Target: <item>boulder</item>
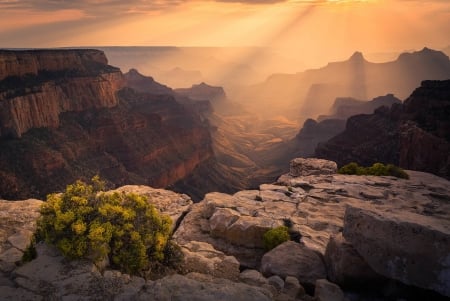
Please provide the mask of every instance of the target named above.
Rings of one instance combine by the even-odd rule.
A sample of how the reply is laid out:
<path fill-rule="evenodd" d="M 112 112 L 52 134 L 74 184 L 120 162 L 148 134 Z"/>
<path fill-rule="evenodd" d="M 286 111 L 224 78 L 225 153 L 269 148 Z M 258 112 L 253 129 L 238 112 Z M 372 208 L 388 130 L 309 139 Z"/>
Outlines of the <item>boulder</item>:
<path fill-rule="evenodd" d="M 337 173 L 337 165 L 335 162 L 321 159 L 311 158 L 296 158 L 290 161 L 290 175 L 296 177 L 306 176 L 313 175 L 329 175 Z"/>
<path fill-rule="evenodd" d="M 315 293 L 314 296 L 317 301 L 344 301 L 344 295 L 340 287 L 335 284 L 330 282 L 325 279 L 320 279 L 316 281 L 315 289 Z"/>
<path fill-rule="evenodd" d="M 217 250 L 210 244 L 203 242 L 192 241 L 182 246 L 182 251 L 184 255 L 182 269 L 186 272 L 196 272 L 214 276 L 214 277 L 225 278 L 231 280 L 237 280 L 240 275 L 239 264 L 235 257 L 226 255 L 222 252 Z"/>
<path fill-rule="evenodd" d="M 412 285 L 435 291 L 446 296 L 450 296 L 450 222 L 448 218 L 444 219 L 434 216 L 426 216 L 404 211 L 396 211 L 371 208 L 371 209 L 349 206 L 346 211 L 344 219 L 344 228 L 343 235 L 350 242 L 358 252 L 376 272 L 389 278 L 398 280 L 408 285 Z"/>
<path fill-rule="evenodd" d="M 297 278 L 291 276 L 287 276 L 285 280 L 284 287 L 282 291 L 282 293 L 283 293 L 294 298 L 300 297 L 304 295 L 306 290 L 302 287 Z"/>
<path fill-rule="evenodd" d="M 296 277 L 300 283 L 308 285 L 314 285 L 317 279 L 322 279 L 326 277 L 326 271 L 322 260 L 318 254 L 301 244 L 289 241 L 278 246 L 264 255 L 261 261 L 261 272 L 266 276 L 277 275 L 283 278 L 290 276 Z"/>
<path fill-rule="evenodd" d="M 261 287 L 266 284 L 269 284 L 269 282 L 259 271 L 250 269 L 246 269 L 248 270 L 244 270 L 239 276 L 240 281 L 253 286 L 257 286 Z"/>
<path fill-rule="evenodd" d="M 356 286 L 371 283 L 378 283 L 384 278 L 373 271 L 373 270 L 356 251 L 351 244 L 344 239 L 341 233 L 331 236 L 325 252 L 324 260 L 326 264 L 328 279 L 337 284 L 343 286 Z"/>
<path fill-rule="evenodd" d="M 270 276 L 272 277 L 267 278 L 269 285 L 273 286 L 277 291 L 279 291 L 283 289 L 285 284 L 283 279 L 280 277 L 276 275 Z"/>

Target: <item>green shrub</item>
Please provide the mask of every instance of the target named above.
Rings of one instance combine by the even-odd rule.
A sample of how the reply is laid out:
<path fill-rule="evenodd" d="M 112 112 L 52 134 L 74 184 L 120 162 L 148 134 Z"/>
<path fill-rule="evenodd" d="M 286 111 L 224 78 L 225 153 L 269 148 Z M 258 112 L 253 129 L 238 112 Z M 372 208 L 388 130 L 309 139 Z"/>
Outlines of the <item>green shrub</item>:
<path fill-rule="evenodd" d="M 271 229 L 264 233 L 263 238 L 263 240 L 264 248 L 268 251 L 285 242 L 289 240 L 290 236 L 288 231 L 288 227 L 284 226 L 279 226 L 279 227 L 272 229 Z"/>
<path fill-rule="evenodd" d="M 400 178 L 408 179 L 409 177 L 404 170 L 396 166 L 391 164 L 385 165 L 381 163 L 376 163 L 369 167 L 364 167 L 360 166 L 356 163 L 352 162 L 342 167 L 337 172 L 341 174 L 358 175 L 363 175 L 386 176 L 392 176 Z"/>
<path fill-rule="evenodd" d="M 167 262 L 171 259 L 165 257 L 171 254 L 166 251 L 171 232 L 171 219 L 167 216 L 162 215 L 148 202 L 146 197 L 130 193 L 103 193 L 103 183 L 98 177 L 94 177 L 90 184 L 79 181 L 67 187 L 63 194 L 50 194 L 41 209 L 41 217 L 38 221 L 38 237 L 55 246 L 66 256 L 70 258 L 87 258 L 96 262 L 108 257 L 112 266 L 126 273 L 136 274 L 150 267 L 151 261 Z"/>

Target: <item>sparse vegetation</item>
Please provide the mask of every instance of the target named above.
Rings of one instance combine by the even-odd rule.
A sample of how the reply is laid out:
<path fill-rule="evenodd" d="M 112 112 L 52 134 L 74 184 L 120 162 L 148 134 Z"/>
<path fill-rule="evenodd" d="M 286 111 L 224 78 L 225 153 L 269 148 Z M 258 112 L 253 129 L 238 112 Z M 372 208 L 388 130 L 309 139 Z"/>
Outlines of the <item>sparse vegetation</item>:
<path fill-rule="evenodd" d="M 393 176 L 398 178 L 409 179 L 408 174 L 404 170 L 397 166 L 390 164 L 385 165 L 381 163 L 374 163 L 371 167 L 367 167 L 359 166 L 357 163 L 353 162 L 341 167 L 337 172 L 341 174 L 356 175 L 363 175 L 386 176 Z"/>
<path fill-rule="evenodd" d="M 267 251 L 271 250 L 277 246 L 289 240 L 290 236 L 288 231 L 288 227 L 284 226 L 279 226 L 279 227 L 272 229 L 268 230 L 263 236 L 263 241 L 264 247 Z"/>
<path fill-rule="evenodd" d="M 41 217 L 38 222 L 38 237 L 55 246 L 68 258 L 87 258 L 97 262 L 101 261 L 107 257 L 111 265 L 126 273 L 139 274 L 153 266 L 155 262 L 169 264 L 175 264 L 177 260 L 170 257 L 180 256 L 170 241 L 171 227 L 171 219 L 167 216 L 162 215 L 151 205 L 147 201 L 146 197 L 130 193 L 103 193 L 104 184 L 96 175 L 89 184 L 79 181 L 67 187 L 64 193 L 48 195 L 47 202 L 41 207 Z"/>

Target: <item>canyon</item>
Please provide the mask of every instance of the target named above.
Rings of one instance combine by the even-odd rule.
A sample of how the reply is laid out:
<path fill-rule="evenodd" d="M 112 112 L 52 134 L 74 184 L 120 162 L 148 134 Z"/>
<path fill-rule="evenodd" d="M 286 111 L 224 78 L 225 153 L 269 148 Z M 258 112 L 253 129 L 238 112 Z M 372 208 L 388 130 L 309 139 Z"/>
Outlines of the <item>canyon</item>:
<path fill-rule="evenodd" d="M 100 50 L 42 50 L 38 51 L 1 51 L 2 63 L 0 102 L 0 144 L 2 150 L 0 154 L 0 195 L 4 198 L 15 199 L 27 197 L 43 197 L 48 193 L 60 190 L 78 178 L 87 178 L 98 173 L 112 185 L 121 185 L 129 183 L 138 183 L 162 187 L 170 185 L 185 177 L 201 164 L 214 159 L 208 125 L 199 115 L 179 104 L 171 94 L 154 94 L 138 92 L 125 86 L 127 80 L 118 68 L 107 65 L 107 59 Z"/>
<path fill-rule="evenodd" d="M 128 184 L 144 184 L 156 187 L 166 187 L 189 195 L 197 202 L 210 190 L 230 193 L 247 188 L 256 188 L 262 183 L 274 181 L 278 175 L 287 171 L 289 158 L 313 156 L 316 146 L 321 143 L 315 155 L 334 160 L 340 165 L 348 162 L 329 151 L 324 151 L 342 131 L 358 117 L 346 119 L 355 114 L 371 113 L 377 106 L 399 104 L 400 100 L 391 94 L 368 101 L 347 97 L 337 97 L 344 91 L 328 89 L 335 100 L 316 120 L 306 119 L 299 132 L 299 123 L 276 113 L 284 105 L 278 102 L 270 116 L 262 115 L 249 104 L 229 96 L 222 87 L 200 83 L 188 88 L 173 89 L 134 69 L 123 74 L 118 68 L 110 66 L 103 52 L 89 49 L 42 50 L 1 51 L 0 112 L 0 196 L 11 199 L 42 197 L 51 192 L 60 191 L 68 184 L 79 178 L 86 179 L 98 173 L 113 187 Z M 446 176 L 445 168 L 440 162 L 446 162 L 445 154 L 449 148 L 440 142 L 430 158 L 438 158 L 432 163 L 415 157 L 412 145 L 422 145 L 422 154 L 428 153 L 425 146 L 438 141 L 419 125 L 415 128 L 402 126 L 402 150 L 401 155 L 389 141 L 384 145 L 391 153 L 381 156 L 375 154 L 381 146 L 365 150 L 366 156 L 372 160 L 362 160 L 352 154 L 354 160 L 364 164 L 380 161 L 399 164 L 406 168 L 428 171 Z M 304 74 L 318 74 L 309 78 L 309 83 L 325 81 L 332 75 L 349 69 L 351 64 L 362 64 L 370 70 L 403 70 L 398 65 L 409 60 L 421 68 L 433 59 L 442 63 L 426 67 L 428 71 L 419 76 L 446 77 L 448 56 L 425 48 L 421 52 L 401 55 L 396 62 L 383 65 L 367 63 L 361 55 L 356 55 L 346 62 L 335 63 L 316 71 L 308 71 Z M 264 107 L 273 78 L 248 100 L 257 99 L 260 93 L 266 93 L 257 107 Z M 314 101 L 324 107 L 330 101 L 319 98 Z M 283 88 L 278 98 L 290 90 Z M 376 121 L 370 120 L 367 125 L 371 127 Z M 448 132 L 444 125 L 439 131 Z M 297 82 L 288 79 L 284 84 Z"/>

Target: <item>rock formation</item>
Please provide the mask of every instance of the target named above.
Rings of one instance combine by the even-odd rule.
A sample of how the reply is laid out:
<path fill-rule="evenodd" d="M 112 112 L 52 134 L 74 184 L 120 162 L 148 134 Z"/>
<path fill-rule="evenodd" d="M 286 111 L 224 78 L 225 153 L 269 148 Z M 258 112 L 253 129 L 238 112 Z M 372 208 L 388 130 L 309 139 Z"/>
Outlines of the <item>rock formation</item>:
<path fill-rule="evenodd" d="M 40 51 L 0 51 L 0 59 L 6 62 L 2 66 L 0 86 L 0 190 L 0 197 L 14 199 L 33 197 L 44 197 L 48 193 L 64 189 L 66 185 L 80 178 L 89 178 L 98 173 L 112 185 L 145 184 L 157 187 L 166 187 L 188 176 L 204 162 L 214 161 L 209 125 L 194 111 L 177 102 L 172 94 L 159 94 L 165 91 L 164 87 L 154 82 L 141 92 L 156 89 L 153 93 L 142 93 L 125 86 L 128 81 L 137 88 L 136 82 L 145 81 L 134 72 L 125 76 L 116 68 L 109 66 L 103 53 L 96 50 L 44 50 Z"/>
<path fill-rule="evenodd" d="M 118 105 L 118 100 L 115 94 L 123 84 L 122 75 L 119 69 L 107 65 L 107 60 L 102 52 L 95 50 L 53 50 L 31 51 L 11 51 L 1 50 L 0 58 L 0 138 L 10 137 L 20 138 L 22 134 L 33 128 L 49 127 L 56 128 L 60 125 L 60 114 L 64 112 L 76 112 L 94 108 L 109 108 Z"/>
<path fill-rule="evenodd" d="M 182 269 L 186 275 L 174 275 L 151 281 L 107 269 L 101 270 L 87 261 L 67 261 L 54 249 L 44 244 L 37 244 L 37 258 L 28 263 L 20 264 L 23 246 L 29 241 L 28 233 L 32 232 L 41 202 L 33 200 L 15 202 L 1 201 L 0 242 L 0 299 L 41 300 L 48 298 L 62 299 L 167 300 L 206 300 L 212 296 L 218 300 L 312 300 L 313 290 L 316 300 L 342 300 L 348 298 L 427 300 L 443 300 L 449 296 L 448 265 L 450 228 L 449 181 L 430 174 L 408 171 L 410 180 L 388 177 L 340 175 L 330 173 L 316 174 L 320 166 L 335 166 L 334 162 L 307 160 L 295 160 L 291 173 L 281 176 L 277 183 L 261 185 L 259 190 L 241 191 L 233 195 L 214 193 L 208 194 L 203 201 L 193 204 L 187 196 L 143 186 L 124 186 L 117 190 L 146 194 L 160 211 L 173 217 L 177 221 L 174 237 L 185 255 Z M 268 252 L 262 249 L 262 236 L 266 230 L 287 223 L 290 233 L 297 233 L 298 242 L 288 241 Z M 311 169 L 311 175 L 296 176 L 301 161 L 305 163 L 302 170 Z M 405 285 L 411 285 L 428 289 L 424 290 Z"/>
<path fill-rule="evenodd" d="M 450 112 L 450 80 L 444 81 L 424 81 L 402 105 L 394 105 L 390 108 L 380 108 L 370 115 L 359 115 L 351 117 L 347 122 L 345 131 L 331 139 L 327 142 L 319 145 L 315 152 L 318 157 L 330 159 L 336 161 L 340 166 L 351 162 L 356 162 L 363 165 L 370 165 L 376 162 L 392 163 L 407 169 L 419 170 L 433 173 L 450 179 L 450 125 L 448 117 Z"/>

